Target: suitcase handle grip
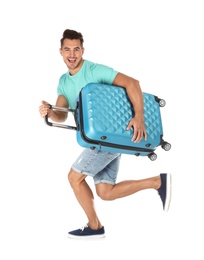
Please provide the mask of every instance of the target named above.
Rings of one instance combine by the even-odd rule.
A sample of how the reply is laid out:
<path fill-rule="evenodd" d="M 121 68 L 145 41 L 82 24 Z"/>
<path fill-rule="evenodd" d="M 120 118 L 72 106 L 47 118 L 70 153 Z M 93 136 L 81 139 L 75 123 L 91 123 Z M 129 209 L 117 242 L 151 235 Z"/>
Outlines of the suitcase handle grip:
<path fill-rule="evenodd" d="M 57 127 L 64 128 L 72 130 L 77 130 L 77 127 L 76 126 L 72 126 L 64 124 L 54 123 L 49 121 L 48 116 L 47 114 L 45 117 L 45 122 L 47 125 Z M 52 109 L 59 110 L 57 111 L 70 112 L 74 112 L 75 114 L 76 110 L 74 109 L 72 109 L 61 107 L 56 106 L 52 105 L 49 104 L 49 108 Z M 75 117 L 76 119 L 76 114 Z"/>

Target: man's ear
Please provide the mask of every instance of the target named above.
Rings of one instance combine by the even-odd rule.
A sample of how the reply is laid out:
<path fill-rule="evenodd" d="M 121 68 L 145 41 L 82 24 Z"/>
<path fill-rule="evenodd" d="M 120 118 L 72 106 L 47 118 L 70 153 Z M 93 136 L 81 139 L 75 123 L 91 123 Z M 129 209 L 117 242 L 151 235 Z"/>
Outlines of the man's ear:
<path fill-rule="evenodd" d="M 59 51 L 62 56 L 62 50 L 63 49 L 59 48 Z"/>

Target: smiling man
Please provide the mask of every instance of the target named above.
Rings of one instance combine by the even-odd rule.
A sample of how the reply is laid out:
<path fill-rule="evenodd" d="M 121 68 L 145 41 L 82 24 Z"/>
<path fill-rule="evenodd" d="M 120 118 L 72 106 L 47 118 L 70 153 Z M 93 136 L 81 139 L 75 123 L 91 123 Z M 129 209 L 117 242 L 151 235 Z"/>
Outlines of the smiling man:
<path fill-rule="evenodd" d="M 171 175 L 166 173 L 158 174 L 150 178 L 139 180 L 128 180 L 116 183 L 121 156 L 119 153 L 112 153 L 99 150 L 92 150 L 86 147 L 82 152 L 77 159 L 72 165 L 68 175 L 68 179 L 78 202 L 84 211 L 88 220 L 84 227 L 69 232 L 67 236 L 75 238 L 86 238 L 93 237 L 97 238 L 105 236 L 105 229 L 100 220 L 95 209 L 93 192 L 86 181 L 87 176 L 93 177 L 97 195 L 104 200 L 113 200 L 134 194 L 139 191 L 147 189 L 153 189 L 157 191 L 162 202 L 163 209 L 167 211 L 170 203 L 171 185 Z M 107 66 L 89 61 L 83 59 L 84 49 L 84 42 L 82 34 L 74 30 L 66 29 L 63 34 L 61 41 L 60 53 L 68 69 L 68 71 L 60 77 L 57 89 L 58 96 L 56 102 L 56 106 L 75 109 L 75 103 L 81 88 L 90 82 L 108 84 L 125 88 L 127 93 L 136 113 L 127 126 L 127 130 L 133 128 L 132 142 L 139 142 L 143 137 L 147 139 L 144 121 L 143 100 L 142 92 L 138 80 L 121 73 Z M 49 103 L 43 100 L 39 110 L 42 117 L 47 116 L 57 122 L 64 122 L 68 115 L 66 112 L 58 111 L 50 109 Z"/>

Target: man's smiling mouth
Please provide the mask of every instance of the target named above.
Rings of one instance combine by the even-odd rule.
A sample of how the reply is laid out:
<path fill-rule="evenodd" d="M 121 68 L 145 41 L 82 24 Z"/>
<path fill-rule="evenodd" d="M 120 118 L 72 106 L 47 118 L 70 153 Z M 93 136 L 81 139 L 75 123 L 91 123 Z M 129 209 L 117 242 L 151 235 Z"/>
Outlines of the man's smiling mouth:
<path fill-rule="evenodd" d="M 70 63 L 74 63 L 76 60 L 76 58 L 68 58 L 68 60 Z"/>

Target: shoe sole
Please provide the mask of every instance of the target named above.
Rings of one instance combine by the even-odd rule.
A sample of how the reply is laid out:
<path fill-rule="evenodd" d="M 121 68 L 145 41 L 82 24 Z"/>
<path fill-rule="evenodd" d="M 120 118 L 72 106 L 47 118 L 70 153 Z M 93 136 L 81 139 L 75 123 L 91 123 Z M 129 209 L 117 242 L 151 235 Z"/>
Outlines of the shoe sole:
<path fill-rule="evenodd" d="M 171 174 L 167 174 L 166 179 L 166 198 L 165 203 L 164 210 L 166 213 L 169 209 L 171 200 L 172 190 L 172 179 Z"/>
<path fill-rule="evenodd" d="M 73 239 L 98 239 L 106 237 L 105 236 L 105 234 L 93 235 L 80 236 L 68 234 L 67 237 Z"/>

